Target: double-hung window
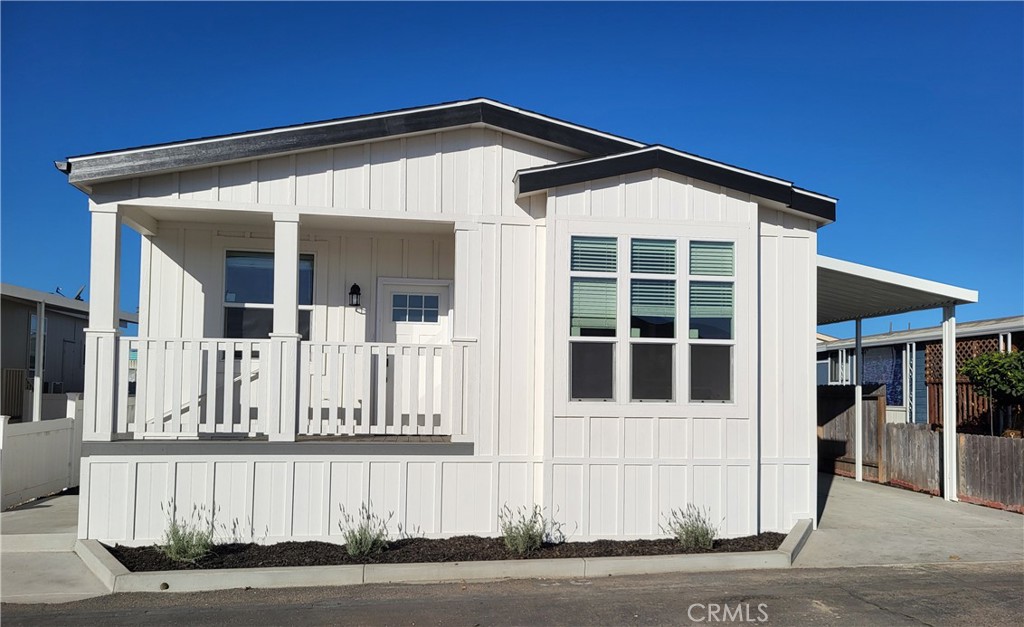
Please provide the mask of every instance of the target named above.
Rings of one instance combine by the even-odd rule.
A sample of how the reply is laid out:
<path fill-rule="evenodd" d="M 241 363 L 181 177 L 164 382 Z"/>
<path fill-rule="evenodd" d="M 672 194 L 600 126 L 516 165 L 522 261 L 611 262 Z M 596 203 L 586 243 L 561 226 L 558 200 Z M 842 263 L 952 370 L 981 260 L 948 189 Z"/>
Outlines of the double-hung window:
<path fill-rule="evenodd" d="M 667 402 L 682 399 L 689 402 L 728 402 L 733 400 L 733 367 L 735 340 L 735 246 L 733 241 L 705 241 L 671 238 L 572 236 L 570 243 L 569 397 L 573 401 L 615 401 L 618 377 L 628 377 L 628 402 Z M 677 376 L 683 359 L 687 359 L 688 380 L 684 382 Z M 616 356 L 628 360 L 628 364 L 616 364 Z M 681 385 L 689 386 L 687 390 L 676 389 Z"/>
<path fill-rule="evenodd" d="M 630 243 L 630 385 L 632 401 L 670 401 L 674 399 L 674 368 L 676 344 L 677 293 L 676 240 L 632 239 Z"/>
<path fill-rule="evenodd" d="M 224 305 L 224 333 L 226 338 L 267 338 L 273 330 L 274 253 L 258 252 L 228 251 L 226 255 Z M 313 255 L 305 254 L 299 256 L 298 331 L 304 340 L 309 340 L 313 299 Z"/>
<path fill-rule="evenodd" d="M 573 237 L 570 266 L 570 351 L 569 362 L 571 374 L 570 395 L 573 400 L 613 400 L 616 338 L 617 332 L 617 239 L 608 237 Z"/>
<path fill-rule="evenodd" d="M 735 252 L 733 242 L 691 241 L 689 245 L 689 309 L 690 401 L 731 401 L 733 397 L 733 357 L 735 345 L 735 282 Z"/>

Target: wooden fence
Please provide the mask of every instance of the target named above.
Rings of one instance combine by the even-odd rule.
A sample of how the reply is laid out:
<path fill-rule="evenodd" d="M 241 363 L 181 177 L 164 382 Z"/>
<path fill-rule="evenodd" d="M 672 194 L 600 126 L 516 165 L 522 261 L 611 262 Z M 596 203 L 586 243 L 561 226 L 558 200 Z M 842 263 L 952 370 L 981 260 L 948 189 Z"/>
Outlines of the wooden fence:
<path fill-rule="evenodd" d="M 881 387 L 865 392 L 862 398 L 864 417 L 864 445 L 863 478 L 868 481 L 896 486 L 936 495 L 941 495 L 943 461 L 942 456 L 942 433 L 932 425 L 885 423 L 885 388 Z M 980 435 L 958 434 L 958 498 L 967 502 L 1024 513 L 1024 440 Z M 854 386 L 818 386 L 818 409 L 819 467 L 821 471 L 851 477 L 855 475 L 854 404 Z"/>
<path fill-rule="evenodd" d="M 851 477 L 855 475 L 856 456 L 855 423 L 855 386 L 818 386 L 818 405 L 819 468 L 825 472 Z M 886 418 L 885 385 L 862 390 L 864 474 L 865 478 L 874 481 L 878 480 L 880 465 L 884 465 L 884 457 L 882 453 L 882 433 Z"/>
<path fill-rule="evenodd" d="M 881 482 L 896 486 L 936 495 L 940 494 L 942 462 L 941 433 L 931 429 L 930 425 L 920 424 L 886 424 L 883 440 L 883 447 L 886 473 Z"/>
<path fill-rule="evenodd" d="M 1024 513 L 1024 440 L 980 435 L 958 434 L 958 462 L 959 470 L 958 493 L 961 500 L 982 505 Z"/>

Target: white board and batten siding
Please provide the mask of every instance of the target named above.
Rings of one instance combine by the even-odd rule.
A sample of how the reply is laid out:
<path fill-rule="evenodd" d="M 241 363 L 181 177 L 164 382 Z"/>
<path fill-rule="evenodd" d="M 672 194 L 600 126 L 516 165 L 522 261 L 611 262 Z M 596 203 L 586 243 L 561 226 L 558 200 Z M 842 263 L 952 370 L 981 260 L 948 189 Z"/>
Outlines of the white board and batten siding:
<path fill-rule="evenodd" d="M 535 500 L 534 480 L 542 473 L 537 463 L 476 456 L 361 456 L 269 455 L 248 456 L 226 455 L 91 457 L 85 465 L 81 499 L 91 505 L 80 510 L 79 536 L 140 546 L 161 540 L 172 503 L 181 521 L 191 519 L 194 510 L 213 521 L 218 538 L 269 543 L 304 539 L 343 543 L 341 531 L 342 509 L 354 516 L 362 504 L 370 503 L 374 513 L 385 518 L 393 514 L 388 529 L 397 534 L 399 523 L 403 530 L 432 537 L 462 534 L 494 534 L 497 529 L 497 512 L 501 505 L 526 506 Z"/>
<path fill-rule="evenodd" d="M 515 200 L 514 174 L 519 170 L 576 159 L 582 155 L 492 130 L 468 128 L 393 139 L 99 184 L 93 189 L 92 200 L 98 204 L 118 202 L 164 207 L 179 207 L 252 211 L 299 210 L 302 214 L 324 215 L 462 220 L 483 217 L 527 218 L 543 216 L 544 197 Z"/>
<path fill-rule="evenodd" d="M 762 209 L 760 231 L 761 262 L 760 315 L 762 365 L 761 369 L 760 506 L 761 525 L 766 530 L 788 531 L 798 519 L 807 518 L 817 520 L 817 469 L 815 361 L 816 295 L 816 230 L 814 222 L 777 211 Z"/>
<path fill-rule="evenodd" d="M 468 128 L 96 185 L 92 201 L 142 207 L 160 217 L 158 232 L 143 239 L 139 334 L 154 337 L 220 337 L 223 333 L 223 279 L 225 250 L 274 250 L 268 212 L 300 213 L 300 252 L 314 254 L 313 341 L 356 342 L 372 340 L 376 282 L 381 276 L 453 280 L 452 339 L 472 346 L 478 361 L 469 378 L 464 439 L 473 442 L 473 456 L 275 454 L 273 442 L 259 455 L 243 459 L 228 455 L 92 455 L 83 459 L 80 535 L 109 541 L 143 545 L 158 539 L 166 523 L 159 505 L 174 502 L 180 511 L 201 505 L 228 527 L 236 521 L 255 540 L 314 539 L 339 542 L 339 504 L 352 511 L 368 501 L 378 513 L 395 512 L 394 524 L 429 535 L 497 533 L 497 512 L 504 505 L 544 504 L 577 538 L 661 536 L 662 515 L 689 502 L 710 508 L 727 537 L 789 528 L 794 520 L 813 513 L 814 476 L 813 329 L 815 225 L 758 222 L 773 217 L 746 195 L 657 170 L 563 188 L 516 201 L 513 175 L 520 169 L 576 159 L 581 156 L 494 130 Z M 573 403 L 568 400 L 568 242 L 572 234 L 605 233 L 690 240 L 706 237 L 736 241 L 736 297 L 735 400 L 730 403 Z M 345 307 L 350 284 L 363 287 L 363 308 Z M 414 220 L 451 223 L 451 232 L 413 227 Z M 677 358 L 679 382 L 686 376 L 685 360 Z M 386 228 L 374 228 L 366 219 L 390 220 Z M 359 231 L 350 230 L 345 219 L 361 219 Z M 766 358 L 758 381 L 758 349 Z M 796 272 L 808 281 L 780 281 Z M 758 276 L 758 264 L 769 268 L 766 278 Z"/>
<path fill-rule="evenodd" d="M 550 193 L 548 226 L 556 233 L 552 241 L 552 331 L 551 408 L 545 482 L 551 486 L 547 503 L 585 536 L 659 536 L 670 511 L 691 503 L 708 509 L 725 537 L 757 533 L 757 330 L 756 326 L 757 252 L 757 204 L 745 195 L 663 171 L 648 171 L 554 190 Z M 684 397 L 689 374 L 685 328 L 677 324 L 674 402 L 571 402 L 568 394 L 569 249 L 572 235 L 615 236 L 677 240 L 677 268 L 686 268 L 689 240 L 709 239 L 734 241 L 736 258 L 734 381 L 734 401 L 729 403 L 690 403 Z M 628 289 L 628 243 L 619 242 L 619 290 Z M 616 399 L 629 399 L 627 369 L 617 367 Z M 685 276 L 665 276 L 677 280 L 679 309 L 685 302 Z M 615 363 L 628 362 L 628 356 L 620 343 Z M 619 316 L 629 315 L 620 303 Z"/>

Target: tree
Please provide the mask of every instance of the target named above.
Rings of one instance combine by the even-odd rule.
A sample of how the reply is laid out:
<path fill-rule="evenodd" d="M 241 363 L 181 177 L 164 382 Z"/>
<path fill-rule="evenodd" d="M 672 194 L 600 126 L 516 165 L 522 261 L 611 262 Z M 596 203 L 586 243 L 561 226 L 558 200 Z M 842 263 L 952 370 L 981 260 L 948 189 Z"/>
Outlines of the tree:
<path fill-rule="evenodd" d="M 1021 408 L 1024 403 L 1024 352 L 1017 351 L 1008 353 L 994 352 L 980 354 L 965 361 L 961 368 L 961 373 L 969 378 L 977 393 L 990 399 L 990 428 L 992 419 L 991 400 L 1008 409 L 1019 416 Z"/>

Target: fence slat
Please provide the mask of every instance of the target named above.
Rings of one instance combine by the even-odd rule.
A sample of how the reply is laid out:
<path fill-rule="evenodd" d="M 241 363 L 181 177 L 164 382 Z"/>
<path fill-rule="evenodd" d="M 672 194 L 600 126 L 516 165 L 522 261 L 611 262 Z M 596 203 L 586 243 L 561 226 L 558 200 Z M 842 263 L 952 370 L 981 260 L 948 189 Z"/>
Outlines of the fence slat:
<path fill-rule="evenodd" d="M 119 338 L 119 350 L 117 372 L 118 389 L 116 403 L 116 421 L 114 427 L 114 432 L 119 433 L 128 432 L 128 414 L 127 410 L 128 398 L 129 360 L 130 340 L 126 338 Z"/>
<path fill-rule="evenodd" d="M 355 418 L 356 402 L 354 388 L 355 390 L 355 380 L 358 373 L 358 367 L 356 359 L 356 346 L 348 346 L 345 350 L 342 367 L 343 389 L 342 398 L 344 407 L 345 427 L 345 432 L 351 435 L 355 433 Z"/>
<path fill-rule="evenodd" d="M 424 423 L 422 431 L 417 431 L 430 435 L 434 435 L 434 387 L 435 381 L 434 368 L 435 364 L 437 347 L 429 346 L 425 350 L 424 373 L 423 379 L 424 383 L 424 405 L 423 409 L 424 419 Z"/>
<path fill-rule="evenodd" d="M 171 355 L 172 370 L 171 377 L 172 381 L 171 390 L 171 413 L 170 432 L 175 433 L 181 433 L 181 412 L 183 403 L 182 386 L 182 365 L 184 341 L 173 341 L 171 344 L 172 357 Z"/>
<path fill-rule="evenodd" d="M 376 388 L 376 413 L 372 431 L 376 434 L 386 434 L 387 404 L 387 367 L 389 352 L 389 347 L 385 345 L 380 345 L 377 347 L 377 362 L 376 371 L 377 375 Z"/>
<path fill-rule="evenodd" d="M 189 414 L 190 430 L 191 433 L 198 433 L 201 409 L 200 408 L 202 377 L 202 345 L 201 340 L 192 340 L 190 343 L 190 363 L 191 373 Z"/>
<path fill-rule="evenodd" d="M 207 356 L 207 380 L 205 404 L 205 419 L 203 423 L 203 431 L 210 434 L 216 430 L 216 418 L 218 405 L 217 390 L 217 381 L 218 375 L 217 368 L 219 348 L 217 340 L 212 340 L 206 343 L 208 347 Z"/>
<path fill-rule="evenodd" d="M 141 437 L 145 431 L 148 412 L 149 370 L 150 350 L 151 341 L 140 338 L 137 342 L 136 369 L 136 391 L 134 423 L 135 438 Z"/>
<path fill-rule="evenodd" d="M 408 395 L 407 389 L 409 385 L 405 371 L 406 359 L 405 355 L 406 347 L 397 345 L 394 350 L 394 356 L 388 359 L 389 392 L 391 398 L 387 404 L 388 410 L 387 418 L 391 419 L 394 433 L 401 434 L 408 434 L 412 427 L 411 421 L 415 419 L 410 416 L 410 423 L 407 427 L 404 423 L 404 417 L 406 402 Z M 415 357 L 410 355 L 409 360 L 415 360 Z"/>
<path fill-rule="evenodd" d="M 405 386 L 408 391 L 408 401 L 410 432 L 413 434 L 420 434 L 419 422 L 420 402 L 420 364 L 421 358 L 420 354 L 421 346 L 413 346 L 409 348 L 410 355 L 409 360 L 409 373 L 408 377 L 409 383 Z"/>
<path fill-rule="evenodd" d="M 328 412 L 327 423 L 327 433 L 334 435 L 338 433 L 338 412 L 341 401 L 340 396 L 340 347 L 336 346 L 328 347 L 328 362 L 327 366 L 328 374 L 328 396 L 330 404 Z M 317 422 L 319 425 L 319 415 Z"/>

